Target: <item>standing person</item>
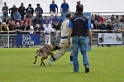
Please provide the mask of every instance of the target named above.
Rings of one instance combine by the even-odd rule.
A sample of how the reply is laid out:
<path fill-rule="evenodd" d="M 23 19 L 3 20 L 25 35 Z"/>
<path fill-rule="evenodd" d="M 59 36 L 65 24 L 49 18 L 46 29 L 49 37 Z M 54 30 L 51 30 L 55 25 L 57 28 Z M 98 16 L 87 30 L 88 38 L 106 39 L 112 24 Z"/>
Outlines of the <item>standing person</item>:
<path fill-rule="evenodd" d="M 18 11 L 21 15 L 21 20 L 24 20 L 24 17 L 26 10 L 22 2 L 21 5 L 18 9 Z"/>
<path fill-rule="evenodd" d="M 32 19 L 34 12 L 34 10 L 31 4 L 29 4 L 26 10 L 27 15 Z"/>
<path fill-rule="evenodd" d="M 72 45 L 70 45 L 68 46 L 68 39 L 67 41 L 68 37 L 69 27 L 68 26 L 70 17 L 71 19 L 71 14 L 67 14 L 66 17 L 65 22 L 64 20 L 61 26 L 61 39 L 59 44 L 60 48 L 60 49 L 57 53 L 53 55 L 54 56 L 50 58 L 49 65 L 52 65 L 52 62 L 57 60 L 62 56 L 64 55 L 67 50 L 68 47 L 71 48 L 72 48 Z"/>
<path fill-rule="evenodd" d="M 35 7 L 35 12 L 37 16 L 39 16 L 40 19 L 42 19 L 43 10 L 38 2 L 36 9 Z"/>
<path fill-rule="evenodd" d="M 51 16 L 53 16 L 53 14 L 57 14 L 58 12 L 58 8 L 57 3 L 56 5 L 54 0 L 52 0 L 52 2 L 49 7 L 50 9 Z"/>
<path fill-rule="evenodd" d="M 5 23 L 5 21 L 8 16 L 8 7 L 6 2 L 4 2 L 4 6 L 2 8 L 3 16 L 3 20 Z"/>
<path fill-rule="evenodd" d="M 91 25 L 89 21 L 88 23 L 88 19 L 83 16 L 82 11 L 83 13 L 83 8 L 82 6 L 78 6 L 76 9 L 76 13 L 75 16 L 70 19 L 69 26 L 70 30 L 69 28 L 68 41 L 69 45 L 70 43 L 70 37 L 72 37 L 72 41 L 73 53 L 73 64 L 74 68 L 73 70 L 74 72 L 78 72 L 79 70 L 78 54 L 78 50 L 80 49 L 80 51 L 83 57 L 83 64 L 85 67 L 85 73 L 88 73 L 89 71 L 89 65 L 87 51 L 87 45 L 86 47 L 87 42 L 85 40 L 88 35 L 89 37 L 89 43 L 90 47 L 92 44 L 92 40 Z"/>
<path fill-rule="evenodd" d="M 17 5 L 12 5 L 14 6 L 9 9 L 9 13 L 11 14 L 12 20 L 14 20 L 14 13 L 18 10 L 16 6 Z"/>
<path fill-rule="evenodd" d="M 45 44 L 51 44 L 51 33 L 55 31 L 52 27 L 52 25 L 48 22 L 50 21 L 46 20 L 44 25 L 43 25 L 45 37 Z"/>
<path fill-rule="evenodd" d="M 16 22 L 20 22 L 21 18 L 21 14 L 17 11 L 19 10 L 15 10 L 14 15 L 13 13 L 14 19 Z"/>
<path fill-rule="evenodd" d="M 66 0 L 63 0 L 63 4 L 62 2 L 60 11 L 62 16 L 62 20 L 64 21 L 66 17 L 66 14 L 69 13 L 69 5 L 70 4 L 66 3 Z"/>
<path fill-rule="evenodd" d="M 83 8 L 83 6 L 80 1 L 77 1 L 76 9 L 78 6 L 82 6 Z"/>

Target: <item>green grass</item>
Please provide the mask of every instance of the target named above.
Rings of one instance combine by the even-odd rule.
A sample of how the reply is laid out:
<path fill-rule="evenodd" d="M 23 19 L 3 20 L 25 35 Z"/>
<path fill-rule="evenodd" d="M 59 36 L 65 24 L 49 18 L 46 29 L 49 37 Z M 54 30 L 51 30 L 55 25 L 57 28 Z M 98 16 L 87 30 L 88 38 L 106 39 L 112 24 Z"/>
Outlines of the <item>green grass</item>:
<path fill-rule="evenodd" d="M 39 48 L 9 48 L 11 49 L 0 48 L 0 82 L 66 82 L 64 81 L 69 82 L 124 82 L 124 47 L 93 47 L 91 52 L 88 52 L 89 59 L 90 65 L 90 73 L 84 73 L 84 67 L 82 63 L 82 58 L 80 52 L 79 54 L 79 58 L 80 68 L 78 73 L 73 73 L 73 66 L 69 64 L 69 56 L 70 52 L 68 52 L 61 58 L 55 62 L 54 62 L 52 66 L 48 66 L 49 58 L 46 61 L 45 59 L 46 66 L 40 66 L 40 57 L 38 57 L 38 60 L 36 64 L 35 65 L 33 64 L 34 60 L 34 55 L 35 51 Z"/>

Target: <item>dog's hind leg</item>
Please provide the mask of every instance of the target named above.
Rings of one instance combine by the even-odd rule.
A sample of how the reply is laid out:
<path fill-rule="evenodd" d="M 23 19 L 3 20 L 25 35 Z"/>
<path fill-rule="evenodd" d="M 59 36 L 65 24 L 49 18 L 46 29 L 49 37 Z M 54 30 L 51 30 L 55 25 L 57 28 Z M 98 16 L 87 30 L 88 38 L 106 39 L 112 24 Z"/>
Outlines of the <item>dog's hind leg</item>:
<path fill-rule="evenodd" d="M 45 65 L 45 64 L 43 60 L 44 60 L 43 56 L 41 59 L 41 67 L 43 63 L 44 67 Z"/>
<path fill-rule="evenodd" d="M 37 56 L 35 56 L 35 60 L 33 64 L 35 64 L 37 61 Z"/>

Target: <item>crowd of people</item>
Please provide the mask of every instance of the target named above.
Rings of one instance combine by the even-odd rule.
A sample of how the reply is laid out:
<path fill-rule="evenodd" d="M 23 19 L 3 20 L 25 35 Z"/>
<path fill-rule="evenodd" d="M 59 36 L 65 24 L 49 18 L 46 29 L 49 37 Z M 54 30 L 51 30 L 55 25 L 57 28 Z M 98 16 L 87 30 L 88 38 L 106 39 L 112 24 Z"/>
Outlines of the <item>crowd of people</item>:
<path fill-rule="evenodd" d="M 107 32 L 112 32 L 113 29 L 115 32 L 121 32 L 119 31 L 124 30 L 124 15 L 121 16 L 121 17 L 118 15 L 115 16 L 114 14 L 110 17 L 106 19 L 108 20 L 104 20 L 104 18 L 103 17 L 96 14 L 94 16 L 93 14 L 92 14 L 91 18 L 92 16 L 91 20 L 92 26 L 92 30 L 107 30 Z"/>
<path fill-rule="evenodd" d="M 29 4 L 27 8 L 25 7 L 23 3 L 21 3 L 19 8 L 16 7 L 16 5 L 13 5 L 13 7 L 8 7 L 6 2 L 4 2 L 4 7 L 3 5 L 2 10 L 3 14 L 0 20 L 0 31 L 8 31 L 12 33 L 24 33 L 37 34 L 41 34 L 41 32 L 44 32 L 44 34 L 49 35 L 49 39 L 51 38 L 50 35 L 51 33 L 55 32 L 55 39 L 56 37 L 56 40 L 60 33 L 61 27 L 62 22 L 65 20 L 66 16 L 66 14 L 70 12 L 69 4 L 65 1 L 67 0 L 63 0 L 63 2 L 60 7 L 61 17 L 58 16 L 58 7 L 54 0 L 52 0 L 52 2 L 49 6 L 50 16 L 42 16 L 43 12 L 43 10 L 40 4 L 38 3 L 37 2 L 35 10 L 32 6 L 32 4 Z M 114 16 L 116 15 L 113 14 L 107 21 L 101 16 L 96 14 L 92 14 L 91 19 L 92 30 L 108 30 L 108 32 L 113 32 L 110 30 L 115 30 L 116 32 L 120 32 L 120 30 L 124 30 L 124 16 L 123 14 L 121 18 L 119 18 L 119 15 Z M 80 5 L 80 6 L 84 7 L 83 6 L 80 1 L 77 1 L 76 8 Z M 54 30 L 54 31 L 50 29 L 46 29 L 46 27 L 50 28 L 51 26 Z M 10 16 L 7 15 L 10 14 Z M 35 14 L 36 16 L 33 15 Z M 50 41 L 49 42 L 50 44 Z"/>

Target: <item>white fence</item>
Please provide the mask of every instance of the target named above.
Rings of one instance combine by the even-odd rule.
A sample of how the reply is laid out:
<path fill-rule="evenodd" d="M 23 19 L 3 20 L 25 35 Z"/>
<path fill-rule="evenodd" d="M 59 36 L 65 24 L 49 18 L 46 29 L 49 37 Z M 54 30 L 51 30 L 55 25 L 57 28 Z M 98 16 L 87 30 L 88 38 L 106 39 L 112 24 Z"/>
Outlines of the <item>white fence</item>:
<path fill-rule="evenodd" d="M 15 47 L 28 47 L 26 46 L 17 46 L 17 39 L 16 38 L 17 34 L 11 34 L 11 32 L 6 34 L 3 34 L 3 32 L 0 32 L 0 47 L 14 48 Z M 94 30 L 92 31 L 93 39 L 93 45 L 97 45 L 101 43 L 98 42 L 98 36 L 99 38 L 98 34 L 100 33 L 104 33 L 104 34 L 108 32 L 105 30 L 100 31 L 96 30 Z M 40 45 L 27 46 L 30 47 L 35 47 L 39 46 L 44 45 L 45 41 L 44 40 L 44 36 L 41 36 L 40 39 L 40 43 L 41 41 Z M 123 45 L 124 43 L 124 31 L 121 31 L 120 34 L 122 34 L 122 44 L 118 44 L 120 45 Z M 59 40 L 55 40 L 53 37 L 52 40 L 54 42 L 56 42 L 54 43 L 58 45 L 60 40 L 60 36 L 58 39 Z M 117 34 L 115 33 L 117 32 L 113 31 L 114 34 Z M 55 34 L 51 35 L 54 36 L 54 35 Z M 115 43 L 110 43 L 113 44 Z M 107 44 L 109 44 L 108 42 Z"/>

